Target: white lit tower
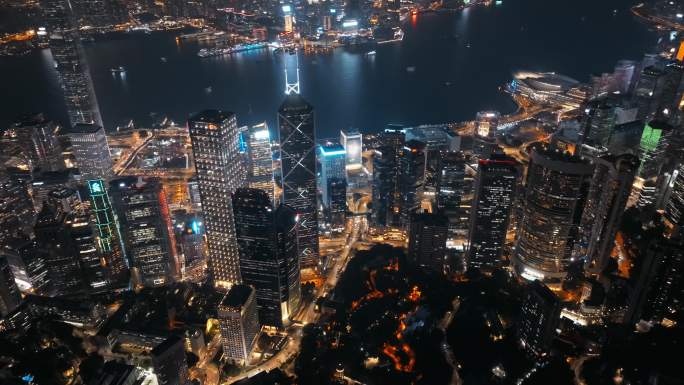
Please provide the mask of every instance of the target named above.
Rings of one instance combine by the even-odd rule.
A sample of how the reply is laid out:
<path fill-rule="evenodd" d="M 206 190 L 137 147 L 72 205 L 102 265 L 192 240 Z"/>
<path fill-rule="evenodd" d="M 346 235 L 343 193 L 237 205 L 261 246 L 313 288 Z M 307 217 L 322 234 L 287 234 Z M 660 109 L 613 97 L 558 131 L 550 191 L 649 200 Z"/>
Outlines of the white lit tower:
<path fill-rule="evenodd" d="M 282 202 L 295 210 L 299 217 L 299 251 L 302 267 L 317 267 L 319 259 L 316 169 L 316 145 L 314 115 L 314 108 L 300 95 L 298 62 L 296 60 L 296 69 L 293 83 L 288 75 L 288 68 L 285 69 L 285 92 L 286 96 L 278 111 L 278 128 L 281 158 L 281 184 L 283 191 Z"/>

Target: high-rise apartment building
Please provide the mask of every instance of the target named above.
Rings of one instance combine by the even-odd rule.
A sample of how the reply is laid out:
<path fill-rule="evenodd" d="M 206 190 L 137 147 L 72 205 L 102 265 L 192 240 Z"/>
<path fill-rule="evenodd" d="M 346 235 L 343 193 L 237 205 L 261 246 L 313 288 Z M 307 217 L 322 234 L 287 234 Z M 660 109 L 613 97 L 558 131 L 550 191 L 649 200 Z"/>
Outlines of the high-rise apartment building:
<path fill-rule="evenodd" d="M 255 290 L 250 286 L 238 284 L 232 286 L 230 290 L 222 300 L 218 307 L 218 314 L 220 329 L 221 339 L 224 355 L 228 360 L 237 364 L 245 365 L 249 364 L 251 355 L 260 331 Z"/>

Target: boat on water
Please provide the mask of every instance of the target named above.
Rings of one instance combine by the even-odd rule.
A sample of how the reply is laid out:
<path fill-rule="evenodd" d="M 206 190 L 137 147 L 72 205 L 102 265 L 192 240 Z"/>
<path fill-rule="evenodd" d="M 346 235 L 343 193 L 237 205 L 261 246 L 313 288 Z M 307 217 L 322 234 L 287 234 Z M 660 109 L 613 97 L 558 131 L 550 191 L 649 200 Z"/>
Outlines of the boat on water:
<path fill-rule="evenodd" d="M 415 72 L 416 68 L 415 66 L 408 66 L 407 68 L 406 66 L 406 71 L 410 73 L 411 73 Z"/>
<path fill-rule="evenodd" d="M 239 44 L 231 47 L 223 48 L 209 48 L 211 49 L 204 48 L 199 51 L 197 55 L 203 58 L 215 56 L 219 56 L 224 55 L 253 50 L 264 49 L 268 47 L 267 43 L 262 42 L 262 43 L 243 44 Z"/>
<path fill-rule="evenodd" d="M 372 56 L 376 54 L 376 51 L 375 50 L 371 50 L 373 51 L 366 52 L 367 57 L 368 56 Z"/>
<path fill-rule="evenodd" d="M 162 57 L 160 58 L 161 62 L 165 63 L 167 62 L 167 58 L 166 57 Z"/>
<path fill-rule="evenodd" d="M 207 93 L 211 93 L 213 90 L 211 86 L 207 86 L 209 87 L 205 87 L 205 92 Z"/>
<path fill-rule="evenodd" d="M 120 67 L 114 67 L 110 69 L 111 73 L 114 74 L 124 74 L 126 71 L 124 67 L 122 66 L 118 66 Z"/>

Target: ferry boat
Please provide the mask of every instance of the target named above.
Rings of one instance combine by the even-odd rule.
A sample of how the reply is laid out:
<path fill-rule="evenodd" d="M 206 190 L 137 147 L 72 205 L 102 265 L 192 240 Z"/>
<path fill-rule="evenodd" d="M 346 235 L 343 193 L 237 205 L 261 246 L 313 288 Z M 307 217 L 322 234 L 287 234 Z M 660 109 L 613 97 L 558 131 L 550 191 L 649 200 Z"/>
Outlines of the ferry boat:
<path fill-rule="evenodd" d="M 263 43 L 239 44 L 231 47 L 225 48 L 209 48 L 211 49 L 204 48 L 199 51 L 197 55 L 202 58 L 225 55 L 230 54 L 241 52 L 254 50 L 267 48 L 269 44 L 261 42 Z"/>
<path fill-rule="evenodd" d="M 122 66 L 118 66 L 120 67 L 115 67 L 110 69 L 111 73 L 114 74 L 124 74 L 126 71 L 124 67 Z"/>

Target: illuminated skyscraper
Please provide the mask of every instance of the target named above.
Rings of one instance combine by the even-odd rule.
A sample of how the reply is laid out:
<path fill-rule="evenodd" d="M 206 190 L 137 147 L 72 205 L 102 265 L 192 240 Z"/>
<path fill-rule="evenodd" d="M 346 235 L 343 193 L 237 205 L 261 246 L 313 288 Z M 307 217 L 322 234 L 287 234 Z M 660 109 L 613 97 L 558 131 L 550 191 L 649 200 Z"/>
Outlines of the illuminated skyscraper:
<path fill-rule="evenodd" d="M 284 21 L 284 31 L 287 32 L 293 32 L 294 30 L 294 17 L 292 9 L 292 6 L 288 4 L 282 6 L 283 15 Z"/>
<path fill-rule="evenodd" d="M 59 126 L 53 122 L 46 120 L 42 114 L 39 114 L 31 116 L 27 116 L 9 127 L 3 134 L 2 142 L 15 142 L 21 149 L 26 157 L 30 160 L 32 169 L 40 169 L 43 171 L 55 171 L 64 168 L 64 161 L 62 153 L 62 148 L 58 139 L 58 134 Z"/>
<path fill-rule="evenodd" d="M 459 210 L 464 191 L 465 165 L 465 159 L 463 153 L 459 152 L 449 152 L 443 151 L 439 152 L 436 172 L 437 186 L 437 207 L 449 214 L 455 213 Z"/>
<path fill-rule="evenodd" d="M 303 267 L 313 267 L 318 265 L 319 261 L 316 167 L 314 108 L 298 93 L 299 88 L 298 83 L 288 84 L 286 88 L 289 92 L 280 107 L 278 113 L 279 134 L 281 158 L 281 183 L 283 190 L 283 198 L 282 202 L 295 210 L 300 217 L 299 238 L 300 261 Z"/>
<path fill-rule="evenodd" d="M 64 135 L 68 138 L 75 161 L 81 175 L 84 180 L 97 179 L 107 179 L 113 175 L 112 165 L 113 165 L 106 135 L 103 128 L 94 124 L 76 123 L 72 128 L 65 130 Z"/>
<path fill-rule="evenodd" d="M 235 113 L 216 110 L 206 110 L 189 118 L 188 125 L 191 139 L 207 237 L 209 273 L 216 287 L 227 288 L 240 282 L 239 257 L 235 233 L 231 194 L 245 183 L 246 173 L 239 150 L 239 132 Z"/>
<path fill-rule="evenodd" d="M 400 130 L 389 129 L 380 134 L 380 145 L 376 150 L 373 157 L 373 201 L 372 199 L 374 223 L 378 226 L 392 226 L 396 227 L 401 226 L 401 192 L 400 188 L 401 184 L 400 178 L 401 172 L 401 152 L 405 142 L 405 134 Z"/>
<path fill-rule="evenodd" d="M 517 239 L 513 259 L 513 264 L 518 274 L 529 280 L 537 279 L 547 282 L 557 284 L 565 277 L 568 266 L 572 261 L 572 252 L 579 235 L 579 226 L 589 191 L 593 172 L 593 166 L 581 158 L 564 154 L 559 151 L 538 146 L 532 150 L 526 179 L 522 213 L 517 230 Z"/>
<path fill-rule="evenodd" d="M 102 180 L 90 180 L 88 183 L 92 214 L 93 213 L 99 250 L 109 271 L 111 278 L 111 282 L 116 285 L 128 285 L 128 267 L 121 241 L 121 237 L 118 223 L 105 187 L 105 182 Z"/>
<path fill-rule="evenodd" d="M 401 150 L 400 159 L 400 172 L 399 177 L 401 196 L 401 208 L 400 210 L 402 227 L 407 228 L 410 222 L 411 215 L 421 206 L 421 201 L 424 183 L 427 156 L 424 143 L 413 140 L 406 142 Z"/>
<path fill-rule="evenodd" d="M 94 124 L 101 127 L 103 124 L 88 67 L 87 60 L 81 41 L 79 30 L 71 4 L 68 0 L 43 0 L 42 5 L 47 24 L 51 51 L 59 73 L 71 126 L 81 123 Z"/>
<path fill-rule="evenodd" d="M 218 316 L 220 328 L 221 341 L 225 357 L 231 362 L 242 365 L 249 364 L 251 353 L 256 343 L 260 328 L 255 291 L 252 287 L 245 285 L 238 284 L 233 286 L 222 300 L 218 307 Z"/>
<path fill-rule="evenodd" d="M 576 249 L 583 250 L 576 257 L 585 258 L 587 271 L 593 273 L 599 273 L 605 269 L 614 246 L 615 240 L 639 165 L 638 157 L 631 155 L 624 155 L 617 157 L 607 157 L 592 159 L 595 167 L 592 185 L 586 207 L 583 214 L 580 242 L 576 245 Z"/>
<path fill-rule="evenodd" d="M 363 168 L 362 150 L 363 151 L 362 135 L 357 129 L 351 129 L 349 130 L 342 130 L 340 133 L 340 142 L 346 153 L 345 161 L 347 170 L 355 170 Z"/>
<path fill-rule="evenodd" d="M 657 177 L 660 173 L 662 167 L 666 160 L 666 153 L 674 132 L 673 126 L 661 121 L 652 121 L 644 127 L 639 146 L 639 156 L 641 160 L 641 165 L 638 176 L 643 179 L 647 179 Z"/>
<path fill-rule="evenodd" d="M 109 191 L 115 211 L 117 215 L 128 259 L 131 264 L 133 276 L 139 284 L 150 287 L 163 285 L 171 281 L 179 275 L 179 262 L 177 261 L 175 239 L 167 199 L 159 179 L 128 177 L 111 180 Z"/>
<path fill-rule="evenodd" d="M 496 134 L 500 117 L 500 113 L 496 111 L 482 111 L 477 113 L 475 125 L 475 133 L 473 141 L 473 154 L 478 159 L 488 159 L 497 147 L 496 140 Z"/>
<path fill-rule="evenodd" d="M 342 146 L 336 145 L 325 145 L 320 147 L 319 153 L 320 173 L 320 187 L 323 207 L 330 207 L 330 195 L 328 187 L 330 179 L 345 179 L 346 173 L 345 169 L 346 165 L 346 151 Z"/>
<path fill-rule="evenodd" d="M 494 268 L 501 257 L 508 228 L 517 185 L 518 175 L 517 164 L 512 158 L 502 155 L 494 155 L 488 160 L 480 160 L 475 181 L 473 204 L 471 211 L 469 233 L 468 266 L 472 268 Z"/>
<path fill-rule="evenodd" d="M 529 286 L 524 300 L 523 300 L 521 312 L 517 326 L 517 335 L 521 343 L 527 352 L 535 356 L 541 356 L 547 352 L 556 333 L 556 328 L 560 321 L 561 304 L 560 301 L 550 289 L 538 281 L 534 281 Z"/>
<path fill-rule="evenodd" d="M 264 190 L 268 195 L 272 203 L 275 203 L 275 195 L 273 154 L 269 129 L 265 122 L 250 127 L 247 132 L 247 145 L 249 158 L 248 173 L 248 181 L 249 187 Z"/>
<path fill-rule="evenodd" d="M 255 288 L 260 324 L 281 328 L 287 325 L 290 316 L 296 311 L 300 301 L 300 280 L 299 259 L 297 247 L 297 224 L 295 212 L 282 204 L 276 211 L 272 207 L 272 203 L 264 191 L 256 189 L 238 189 L 233 195 L 233 206 L 240 257 L 240 269 L 243 283 Z"/>
<path fill-rule="evenodd" d="M 665 217 L 667 224 L 673 228 L 677 232 L 684 230 L 684 164 L 682 164 L 673 172 L 672 189 L 668 201 L 665 208 Z"/>

